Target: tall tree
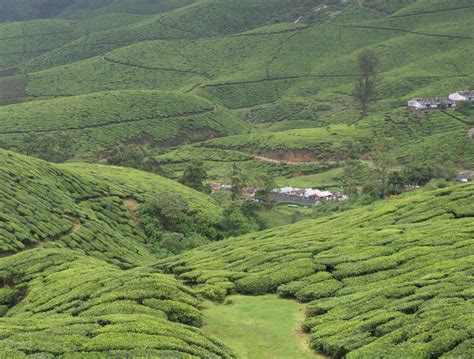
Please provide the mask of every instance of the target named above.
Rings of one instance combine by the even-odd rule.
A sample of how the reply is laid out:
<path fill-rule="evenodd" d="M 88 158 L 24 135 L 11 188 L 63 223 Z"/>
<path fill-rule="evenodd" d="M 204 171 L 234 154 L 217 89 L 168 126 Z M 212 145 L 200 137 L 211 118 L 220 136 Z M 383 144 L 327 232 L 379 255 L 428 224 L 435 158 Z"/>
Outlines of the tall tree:
<path fill-rule="evenodd" d="M 195 189 L 199 191 L 206 191 L 206 187 L 205 182 L 208 178 L 208 175 L 204 165 L 203 161 L 195 159 L 193 159 L 186 168 L 179 182 L 187 186 Z"/>
<path fill-rule="evenodd" d="M 235 199 L 234 200 L 240 196 L 247 183 L 247 180 L 245 176 L 242 172 L 240 168 L 234 163 L 232 167 L 231 178 L 231 183 L 232 189 L 231 187 L 232 199 Z"/>
<path fill-rule="evenodd" d="M 376 172 L 379 185 L 379 195 L 381 199 L 385 198 L 387 189 L 387 184 L 390 172 L 392 167 L 394 163 L 394 158 L 392 154 L 393 143 L 392 139 L 385 137 L 381 137 L 377 143 L 373 154 L 372 159 L 374 167 L 374 171 Z"/>
<path fill-rule="evenodd" d="M 375 94 L 377 67 L 379 63 L 379 60 L 376 54 L 370 49 L 366 49 L 359 54 L 358 61 L 358 65 L 360 73 L 360 78 L 355 87 L 354 92 L 354 96 L 361 105 L 361 112 L 362 116 L 366 116 L 369 108 L 369 104 L 373 101 Z"/>

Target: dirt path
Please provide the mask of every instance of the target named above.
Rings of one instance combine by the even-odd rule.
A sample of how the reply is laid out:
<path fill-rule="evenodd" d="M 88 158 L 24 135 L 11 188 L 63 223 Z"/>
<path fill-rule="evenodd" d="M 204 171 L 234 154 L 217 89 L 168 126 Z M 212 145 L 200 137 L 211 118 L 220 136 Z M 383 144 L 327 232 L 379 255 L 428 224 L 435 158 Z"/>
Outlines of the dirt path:
<path fill-rule="evenodd" d="M 140 221 L 139 216 L 139 209 L 140 205 L 139 204 L 136 200 L 130 197 L 128 197 L 123 199 L 123 203 L 129 217 L 133 222 L 135 225 L 139 225 Z"/>
<path fill-rule="evenodd" d="M 279 160 L 266 157 L 262 156 L 254 156 L 253 159 L 256 160 L 273 163 L 282 164 L 294 165 L 303 164 L 323 164 L 331 163 L 331 161 L 321 162 L 323 161 L 297 161 Z"/>
<path fill-rule="evenodd" d="M 365 25 L 353 25 L 333 24 L 329 25 L 330 26 L 346 28 L 356 28 L 372 30 L 388 31 L 399 32 L 417 35 L 422 36 L 434 37 L 443 38 L 453 39 L 470 40 L 474 40 L 474 38 L 466 36 L 456 35 L 452 35 L 438 34 L 421 32 L 402 29 L 398 28 L 384 27 Z"/>
<path fill-rule="evenodd" d="M 24 246 L 24 248 L 13 252 L 11 251 L 0 253 L 0 259 L 14 255 L 23 252 L 34 249 L 43 247 L 45 244 L 58 241 L 67 236 L 71 234 L 80 230 L 82 225 L 79 219 L 75 219 L 72 224 L 71 228 L 61 233 L 59 233 L 51 237 L 38 240 L 37 242 L 29 244 Z"/>

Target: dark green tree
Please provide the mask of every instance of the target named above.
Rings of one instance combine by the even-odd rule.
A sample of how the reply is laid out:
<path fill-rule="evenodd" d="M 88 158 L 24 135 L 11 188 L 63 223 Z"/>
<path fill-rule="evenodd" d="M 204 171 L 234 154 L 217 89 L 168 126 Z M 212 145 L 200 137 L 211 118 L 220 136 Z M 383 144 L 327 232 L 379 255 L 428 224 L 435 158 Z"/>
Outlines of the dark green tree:
<path fill-rule="evenodd" d="M 366 49 L 359 54 L 358 61 L 358 65 L 360 74 L 360 78 L 354 89 L 354 96 L 361 106 L 361 113 L 363 117 L 367 115 L 370 103 L 374 100 L 376 88 L 377 71 L 377 67 L 379 63 L 379 60 L 376 54 L 371 49 Z"/>
<path fill-rule="evenodd" d="M 208 178 L 207 172 L 204 166 L 204 162 L 200 160 L 194 159 L 188 165 L 179 181 L 180 183 L 192 188 L 196 189 L 196 190 L 204 192 L 208 192 L 208 188 L 205 183 Z"/>
<path fill-rule="evenodd" d="M 234 163 L 232 166 L 231 177 L 231 184 L 232 188 L 231 189 L 232 199 L 234 200 L 241 196 L 243 190 L 247 185 L 247 179 L 246 177 L 238 166 Z"/>
<path fill-rule="evenodd" d="M 274 178 L 271 176 L 267 174 L 262 174 L 259 178 L 258 184 L 259 188 L 258 192 L 257 193 L 257 197 L 266 201 L 268 201 L 272 190 L 276 188 L 276 184 Z"/>
<path fill-rule="evenodd" d="M 188 218 L 189 205 L 186 199 L 180 194 L 167 193 L 163 192 L 164 193 L 157 193 L 146 205 L 143 210 L 143 213 L 155 219 L 159 222 L 162 229 L 172 232 L 184 232 L 183 226 L 186 226 Z"/>
<path fill-rule="evenodd" d="M 394 171 L 389 174 L 388 183 L 388 191 L 387 191 L 389 195 L 397 195 L 403 192 L 406 186 L 407 180 L 403 172 L 401 171 Z"/>
<path fill-rule="evenodd" d="M 383 137 L 378 140 L 375 149 L 372 155 L 373 169 L 376 174 L 376 178 L 378 183 L 379 189 L 379 197 L 383 199 L 386 195 L 388 178 L 389 174 L 394 163 L 394 158 L 392 152 L 393 144 L 393 140 L 387 137 Z"/>

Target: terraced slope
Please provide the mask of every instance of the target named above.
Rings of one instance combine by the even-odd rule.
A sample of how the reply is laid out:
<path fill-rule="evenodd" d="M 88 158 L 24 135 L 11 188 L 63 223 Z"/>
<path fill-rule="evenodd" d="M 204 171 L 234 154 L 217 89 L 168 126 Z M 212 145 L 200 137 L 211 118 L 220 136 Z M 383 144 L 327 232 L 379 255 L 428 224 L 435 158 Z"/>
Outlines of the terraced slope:
<path fill-rule="evenodd" d="M 401 357 L 420 357 L 467 358 L 474 355 L 472 314 L 474 310 L 472 299 L 472 268 L 474 264 L 472 234 L 474 229 L 473 184 L 445 188 L 334 215 L 224 241 L 196 249 L 175 258 L 163 261 L 157 266 L 198 287 L 247 294 L 276 293 L 308 303 L 308 317 L 303 327 L 311 334 L 311 344 L 314 349 L 335 357 L 359 358 L 392 356 Z"/>
<path fill-rule="evenodd" d="M 157 145 L 177 144 L 202 140 L 218 136 L 243 133 L 247 127 L 235 116 L 226 110 L 204 99 L 189 95 L 184 95 L 155 91 L 117 91 L 49 100 L 42 100 L 0 107 L 0 120 L 2 127 L 0 131 L 0 140 L 11 148 L 21 147 L 30 133 L 43 134 L 48 133 L 57 134 L 66 133 L 75 137 L 74 152 L 79 154 L 106 147 L 118 142 L 146 141 L 150 144 Z"/>
<path fill-rule="evenodd" d="M 131 200 L 140 203 L 160 192 L 177 193 L 185 197 L 199 220 L 210 224 L 218 222 L 221 217 L 221 209 L 208 197 L 168 179 L 135 170 L 100 166 L 55 166 L 48 163 L 5 151 L 0 151 L 0 169 L 2 204 L 0 211 L 0 257 L 37 247 L 58 247 L 74 249 L 123 268 L 128 268 L 153 262 L 153 258 L 146 245 L 146 238 L 133 222 L 127 211 L 126 201 Z"/>

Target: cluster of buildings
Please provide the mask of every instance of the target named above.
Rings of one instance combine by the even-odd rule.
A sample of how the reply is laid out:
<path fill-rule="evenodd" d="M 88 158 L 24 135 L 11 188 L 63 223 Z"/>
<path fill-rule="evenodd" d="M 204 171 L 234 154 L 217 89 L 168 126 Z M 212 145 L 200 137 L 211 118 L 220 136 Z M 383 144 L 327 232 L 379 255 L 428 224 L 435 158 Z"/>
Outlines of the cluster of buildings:
<path fill-rule="evenodd" d="M 289 187 L 284 187 L 275 189 L 270 193 L 269 200 L 278 203 L 295 203 L 305 205 L 315 205 L 321 202 L 340 201 L 345 201 L 349 199 L 349 197 L 343 193 L 334 193 L 327 191 L 322 191 L 318 189 L 307 188 L 305 189 Z M 211 183 L 211 188 L 212 192 L 221 191 L 229 191 L 233 188 L 231 185 L 218 183 Z M 258 189 L 253 187 L 248 187 L 243 189 L 242 196 L 249 199 L 255 199 Z"/>
<path fill-rule="evenodd" d="M 344 201 L 349 199 L 349 197 L 342 193 L 334 193 L 327 191 L 322 191 L 318 189 L 307 188 L 305 189 L 289 187 L 283 187 L 285 188 L 274 189 L 270 195 L 272 201 L 277 202 L 290 202 L 297 203 L 305 205 L 315 205 L 321 202 L 338 201 Z"/>
<path fill-rule="evenodd" d="M 447 97 L 420 98 L 413 99 L 408 102 L 408 107 L 419 110 L 437 109 L 444 108 L 455 108 L 458 102 L 465 101 L 474 101 L 474 90 L 467 91 L 462 91 L 451 94 Z"/>

